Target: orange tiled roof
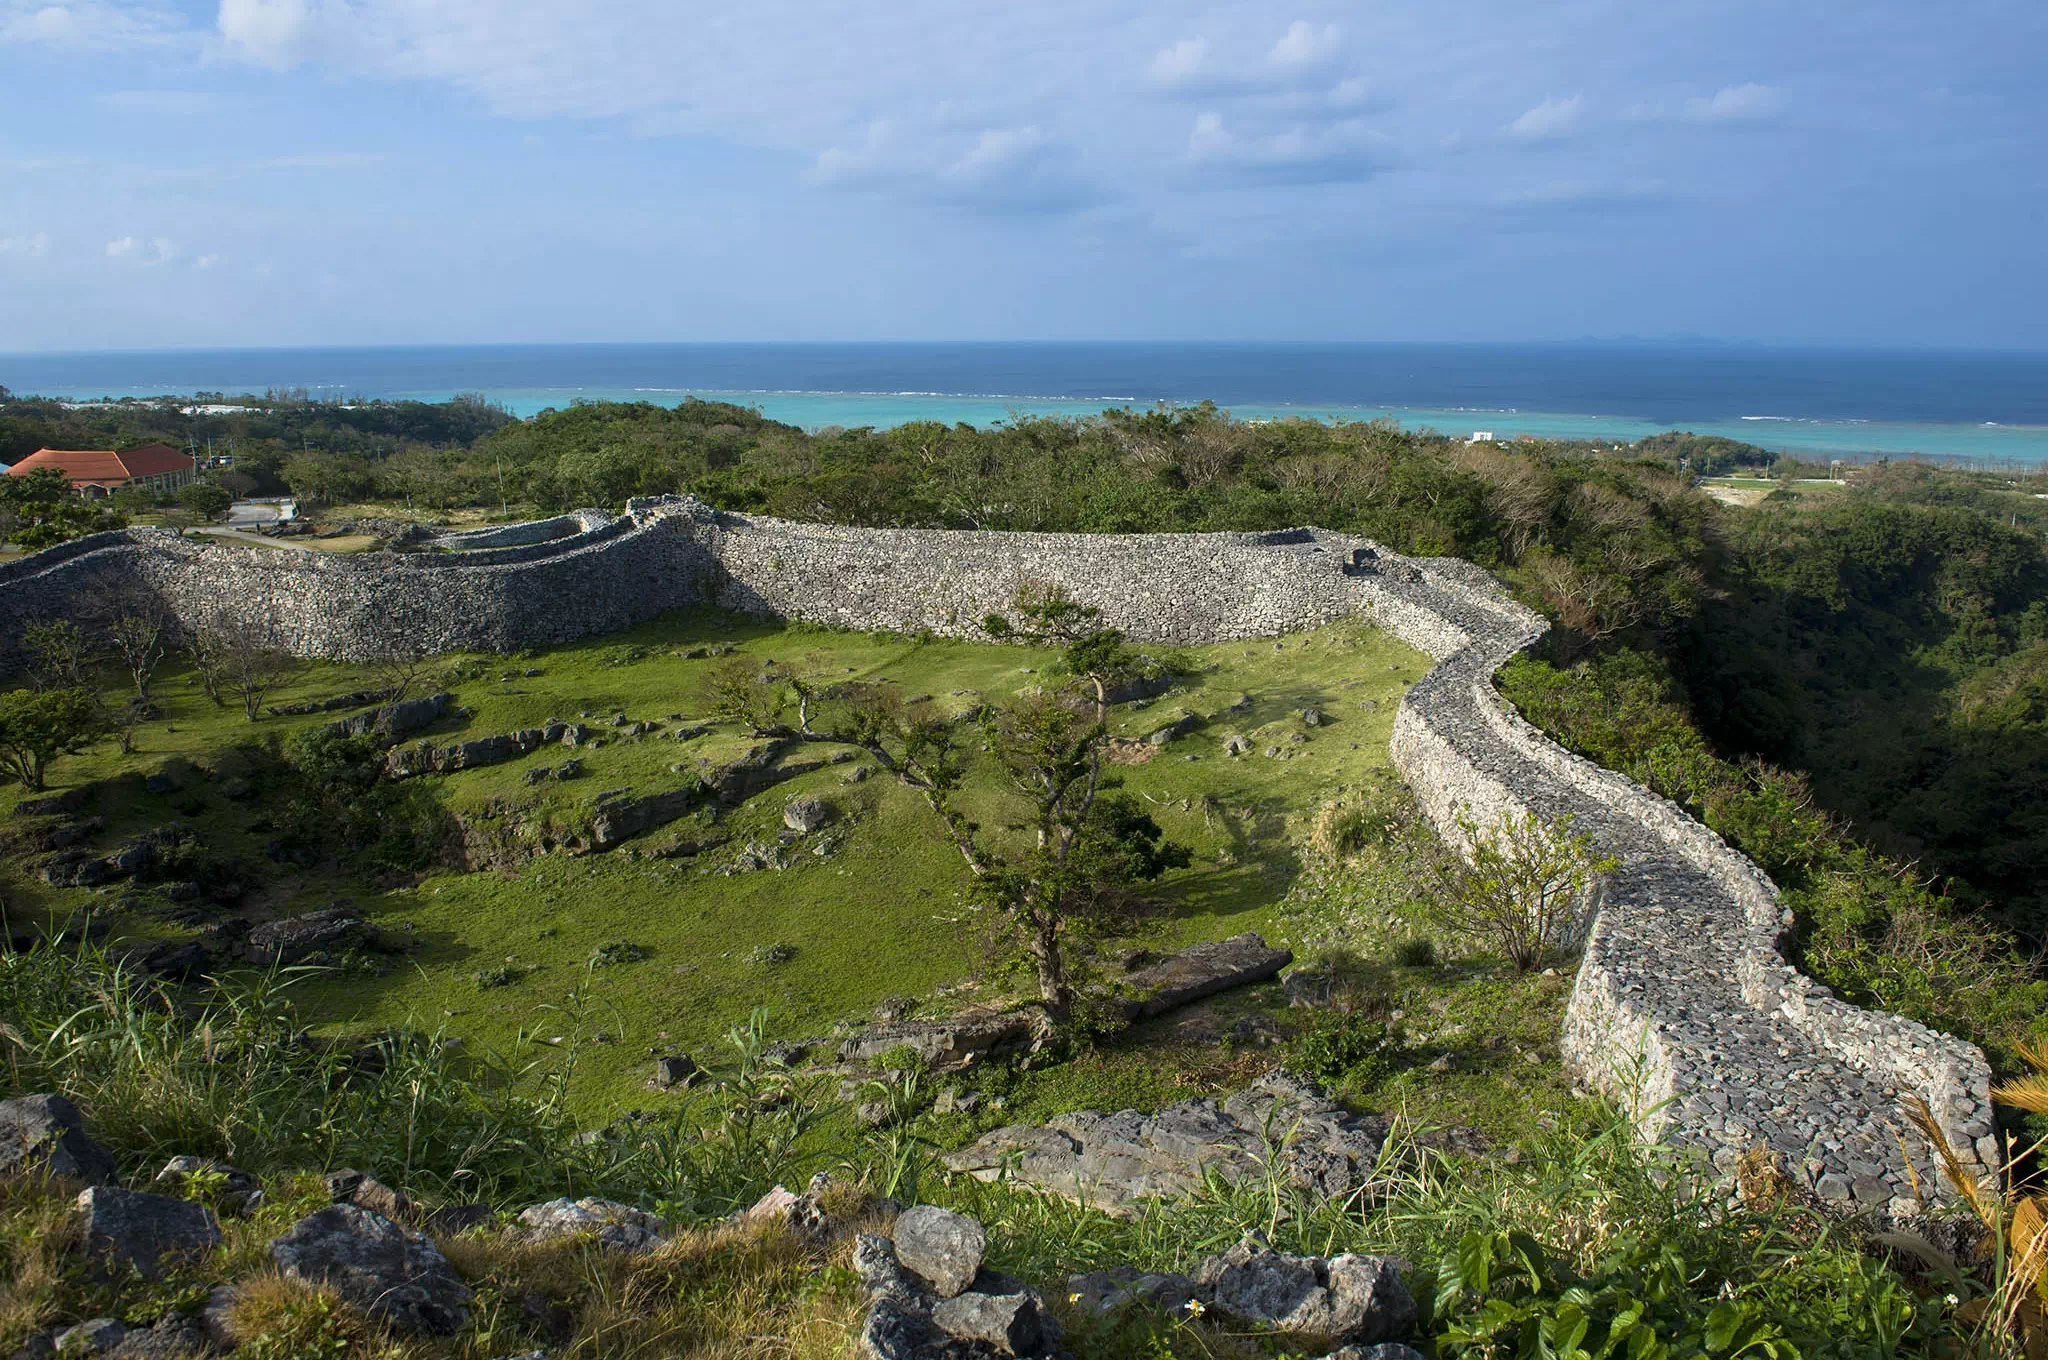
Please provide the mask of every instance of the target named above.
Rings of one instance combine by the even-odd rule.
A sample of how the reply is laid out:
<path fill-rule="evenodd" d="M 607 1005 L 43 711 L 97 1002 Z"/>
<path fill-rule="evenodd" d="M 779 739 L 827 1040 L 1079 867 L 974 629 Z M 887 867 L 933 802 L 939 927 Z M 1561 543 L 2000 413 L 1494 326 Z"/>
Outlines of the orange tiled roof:
<path fill-rule="evenodd" d="M 40 449 L 8 470 L 7 475 L 20 476 L 45 468 L 55 468 L 63 472 L 71 485 L 120 486 L 134 479 L 193 470 L 193 460 L 182 452 L 163 444 L 150 444 L 123 450 L 68 450 Z"/>

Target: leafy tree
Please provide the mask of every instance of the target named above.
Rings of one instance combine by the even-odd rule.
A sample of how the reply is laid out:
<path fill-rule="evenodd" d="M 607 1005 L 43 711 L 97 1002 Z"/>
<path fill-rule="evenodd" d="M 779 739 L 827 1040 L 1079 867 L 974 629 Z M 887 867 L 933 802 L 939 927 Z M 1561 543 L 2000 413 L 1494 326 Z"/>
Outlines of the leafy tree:
<path fill-rule="evenodd" d="M 104 713 L 95 695 L 83 688 L 40 691 L 14 690 L 0 695 L 0 769 L 31 790 L 44 789 L 47 764 L 58 756 L 76 752 L 103 729 Z"/>
<path fill-rule="evenodd" d="M 55 469 L 43 468 L 25 475 L 0 477 L 0 527 L 4 527 L 9 541 L 27 551 L 36 551 L 89 534 L 122 527 L 123 519 L 75 496 L 64 476 Z"/>
<path fill-rule="evenodd" d="M 180 506 L 204 522 L 212 522 L 225 516 L 235 501 L 234 495 L 223 486 L 208 482 L 201 482 L 186 486 L 178 492 L 177 499 Z"/>
<path fill-rule="evenodd" d="M 961 812 L 954 800 L 964 778 L 963 723 L 950 719 L 928 701 L 907 705 L 889 686 L 873 683 L 822 685 L 791 669 L 763 670 L 757 662 L 736 658 L 713 672 L 705 694 L 713 709 L 759 736 L 850 744 L 870 752 L 887 771 L 922 794 L 973 876 L 975 895 L 1007 916 L 1033 962 L 1046 1019 L 1057 1027 L 1071 1018 L 1075 992 L 1067 945 L 1073 931 L 1128 905 L 1128 886 L 1189 862 L 1187 849 L 1165 841 L 1157 824 L 1126 796 L 1110 795 L 1102 771 L 1109 688 L 1139 662 L 1114 629 L 1100 628 L 1098 610 L 1077 604 L 1056 587 L 1022 591 L 1016 605 L 1021 624 L 994 615 L 985 625 L 992 634 L 1068 643 L 1062 660 L 1070 683 L 1056 690 L 981 709 L 973 724 L 1026 810 L 1016 826 L 1027 838 L 1022 850 L 1010 849 Z"/>

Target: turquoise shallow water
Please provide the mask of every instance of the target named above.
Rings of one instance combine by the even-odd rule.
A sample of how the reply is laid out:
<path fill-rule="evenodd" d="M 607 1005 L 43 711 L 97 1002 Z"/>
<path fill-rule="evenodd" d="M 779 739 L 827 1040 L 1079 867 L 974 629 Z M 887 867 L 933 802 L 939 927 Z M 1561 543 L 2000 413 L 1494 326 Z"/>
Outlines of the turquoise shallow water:
<path fill-rule="evenodd" d="M 930 343 L 496 345 L 0 355 L 0 383 L 16 391 L 74 399 L 302 389 L 316 396 L 439 399 L 461 392 L 481 393 L 523 416 L 580 400 L 680 401 L 687 394 L 742 403 L 799 426 L 892 426 L 917 419 L 989 425 L 1023 416 L 1075 416 L 1120 407 L 1213 400 L 1244 418 L 1386 419 L 1465 437 L 1474 432 L 1626 441 L 1671 428 L 1719 434 L 1802 455 L 1857 457 L 1917 454 L 2007 464 L 2048 464 L 2048 354 L 1790 349 L 1708 344 L 1502 344 Z"/>
<path fill-rule="evenodd" d="M 943 394 L 611 389 L 508 390 L 493 395 L 522 417 L 579 400 L 680 402 L 686 395 L 755 407 L 770 418 L 812 429 L 830 426 L 886 428 L 923 419 L 986 426 L 1022 417 L 1094 415 L 1108 406 L 1130 407 L 1144 404 L 1100 399 L 956 396 Z M 1731 420 L 1687 421 L 1682 426 L 1697 433 L 1722 435 L 1776 450 L 1821 456 L 1919 455 L 2033 463 L 2048 463 L 2048 427 L 1738 417 Z M 1505 440 L 1518 436 L 1631 441 L 1674 428 L 1672 423 L 1625 416 L 1530 411 L 1246 402 L 1227 406 L 1238 418 L 1256 420 L 1298 418 L 1355 420 L 1392 419 L 1409 429 L 1429 429 L 1462 438 L 1483 430 Z M 422 393 L 421 399 L 442 400 L 452 393 Z"/>

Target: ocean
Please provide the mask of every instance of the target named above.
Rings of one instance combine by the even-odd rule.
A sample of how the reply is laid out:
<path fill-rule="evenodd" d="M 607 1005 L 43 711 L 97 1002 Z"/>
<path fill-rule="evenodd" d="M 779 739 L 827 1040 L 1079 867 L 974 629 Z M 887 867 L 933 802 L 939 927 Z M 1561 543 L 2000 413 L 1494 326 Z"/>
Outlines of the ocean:
<path fill-rule="evenodd" d="M 2048 353 L 1799 349 L 1678 343 L 1434 344 L 1031 343 L 584 344 L 143 351 L 0 356 L 0 384 L 15 392 L 72 399 L 305 389 L 319 397 L 440 400 L 459 392 L 479 392 L 522 416 L 583 400 L 681 401 L 686 395 L 737 402 L 803 428 L 889 426 L 922 419 L 988 425 L 1021 417 L 1087 415 L 1106 408 L 1214 401 L 1242 418 L 1383 418 L 1464 437 L 1476 432 L 1627 441 L 1672 428 L 1729 436 L 1773 449 L 1818 456 L 1927 455 L 2003 463 L 2048 463 Z"/>

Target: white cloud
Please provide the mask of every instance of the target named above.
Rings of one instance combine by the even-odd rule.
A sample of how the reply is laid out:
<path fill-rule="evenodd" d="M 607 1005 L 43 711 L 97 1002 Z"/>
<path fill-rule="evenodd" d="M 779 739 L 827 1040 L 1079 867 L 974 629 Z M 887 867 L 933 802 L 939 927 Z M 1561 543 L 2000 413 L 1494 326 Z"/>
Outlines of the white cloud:
<path fill-rule="evenodd" d="M 895 130 L 888 120 L 879 119 L 870 122 L 862 129 L 859 141 L 850 147 L 837 145 L 829 146 L 819 152 L 804 177 L 814 184 L 843 186 L 869 184 L 899 178 L 901 169 L 892 163 L 896 152 Z"/>
<path fill-rule="evenodd" d="M 1148 68 L 1148 74 L 1154 83 L 1171 88 L 1181 86 L 1197 80 L 1207 69 L 1210 45 L 1207 39 L 1199 37 L 1183 38 L 1157 53 Z"/>
<path fill-rule="evenodd" d="M 258 64 L 283 69 L 337 46 L 347 38 L 355 17 L 345 0 L 220 0 L 216 22 L 220 35 L 232 52 Z"/>
<path fill-rule="evenodd" d="M 71 0 L 55 4 L 0 0 L 0 42 L 18 42 L 87 49 L 108 49 L 158 44 L 177 39 L 185 27 L 176 15 L 149 4 L 117 4 L 99 0 Z"/>
<path fill-rule="evenodd" d="M 39 258 L 47 254 L 48 246 L 48 234 L 44 231 L 31 235 L 0 237 L 0 255 L 16 255 L 29 258 Z"/>
<path fill-rule="evenodd" d="M 133 236 L 127 236 L 106 242 L 105 253 L 108 258 L 134 260 L 141 264 L 154 266 L 164 264 L 176 257 L 177 252 L 173 243 L 164 237 L 154 237 L 145 242 Z"/>
<path fill-rule="evenodd" d="M 1583 109 L 1583 97 L 1576 94 L 1566 98 L 1551 97 L 1526 111 L 1507 127 L 1510 134 L 1523 140 L 1545 140 L 1563 136 L 1579 123 Z"/>
<path fill-rule="evenodd" d="M 1736 86 L 1724 87 L 1709 97 L 1689 99 L 1686 105 L 1686 115 L 1695 121 L 1714 122 L 1759 121 L 1775 117 L 1783 111 L 1786 101 L 1782 91 L 1772 86 L 1751 82 Z"/>
<path fill-rule="evenodd" d="M 1099 189 L 1079 170 L 1072 148 L 1053 139 L 1038 124 L 980 128 L 963 144 L 957 136 L 906 139 L 892 123 L 878 121 L 868 124 L 858 142 L 826 148 L 816 158 L 803 177 L 813 184 L 850 189 L 898 188 L 922 198 L 976 211 L 1008 214 L 1066 212 L 1099 200 Z"/>
<path fill-rule="evenodd" d="M 1313 90 L 1331 97 L 1332 68 L 1343 55 L 1343 32 L 1337 25 L 1316 25 L 1297 19 L 1260 56 L 1256 47 L 1242 41 L 1220 44 L 1203 35 L 1183 38 L 1156 53 L 1146 69 L 1147 82 L 1155 87 L 1182 96 L 1259 95 Z M 1363 82 L 1358 77 L 1334 81 L 1336 89 L 1343 90 Z"/>
<path fill-rule="evenodd" d="M 1393 158 L 1390 142 L 1355 120 L 1320 127 L 1297 125 L 1275 132 L 1246 134 L 1235 131 L 1214 111 L 1198 115 L 1188 137 L 1186 157 L 1208 182 L 1243 180 L 1296 183 L 1361 182 L 1389 166 Z"/>
<path fill-rule="evenodd" d="M 1268 54 L 1268 62 L 1274 67 L 1287 70 L 1300 70 L 1319 66 L 1338 56 L 1343 32 L 1335 25 L 1316 26 L 1297 19 L 1275 44 Z"/>
<path fill-rule="evenodd" d="M 193 263 L 194 269 L 201 271 L 210 270 L 218 263 L 220 258 L 218 254 L 211 253 L 198 256 Z"/>
<path fill-rule="evenodd" d="M 985 180 L 1013 169 L 1037 157 L 1046 147 L 1046 138 L 1039 127 L 1032 125 L 1016 128 L 984 129 L 970 149 L 947 167 L 943 174 L 949 179 L 975 181 Z"/>

